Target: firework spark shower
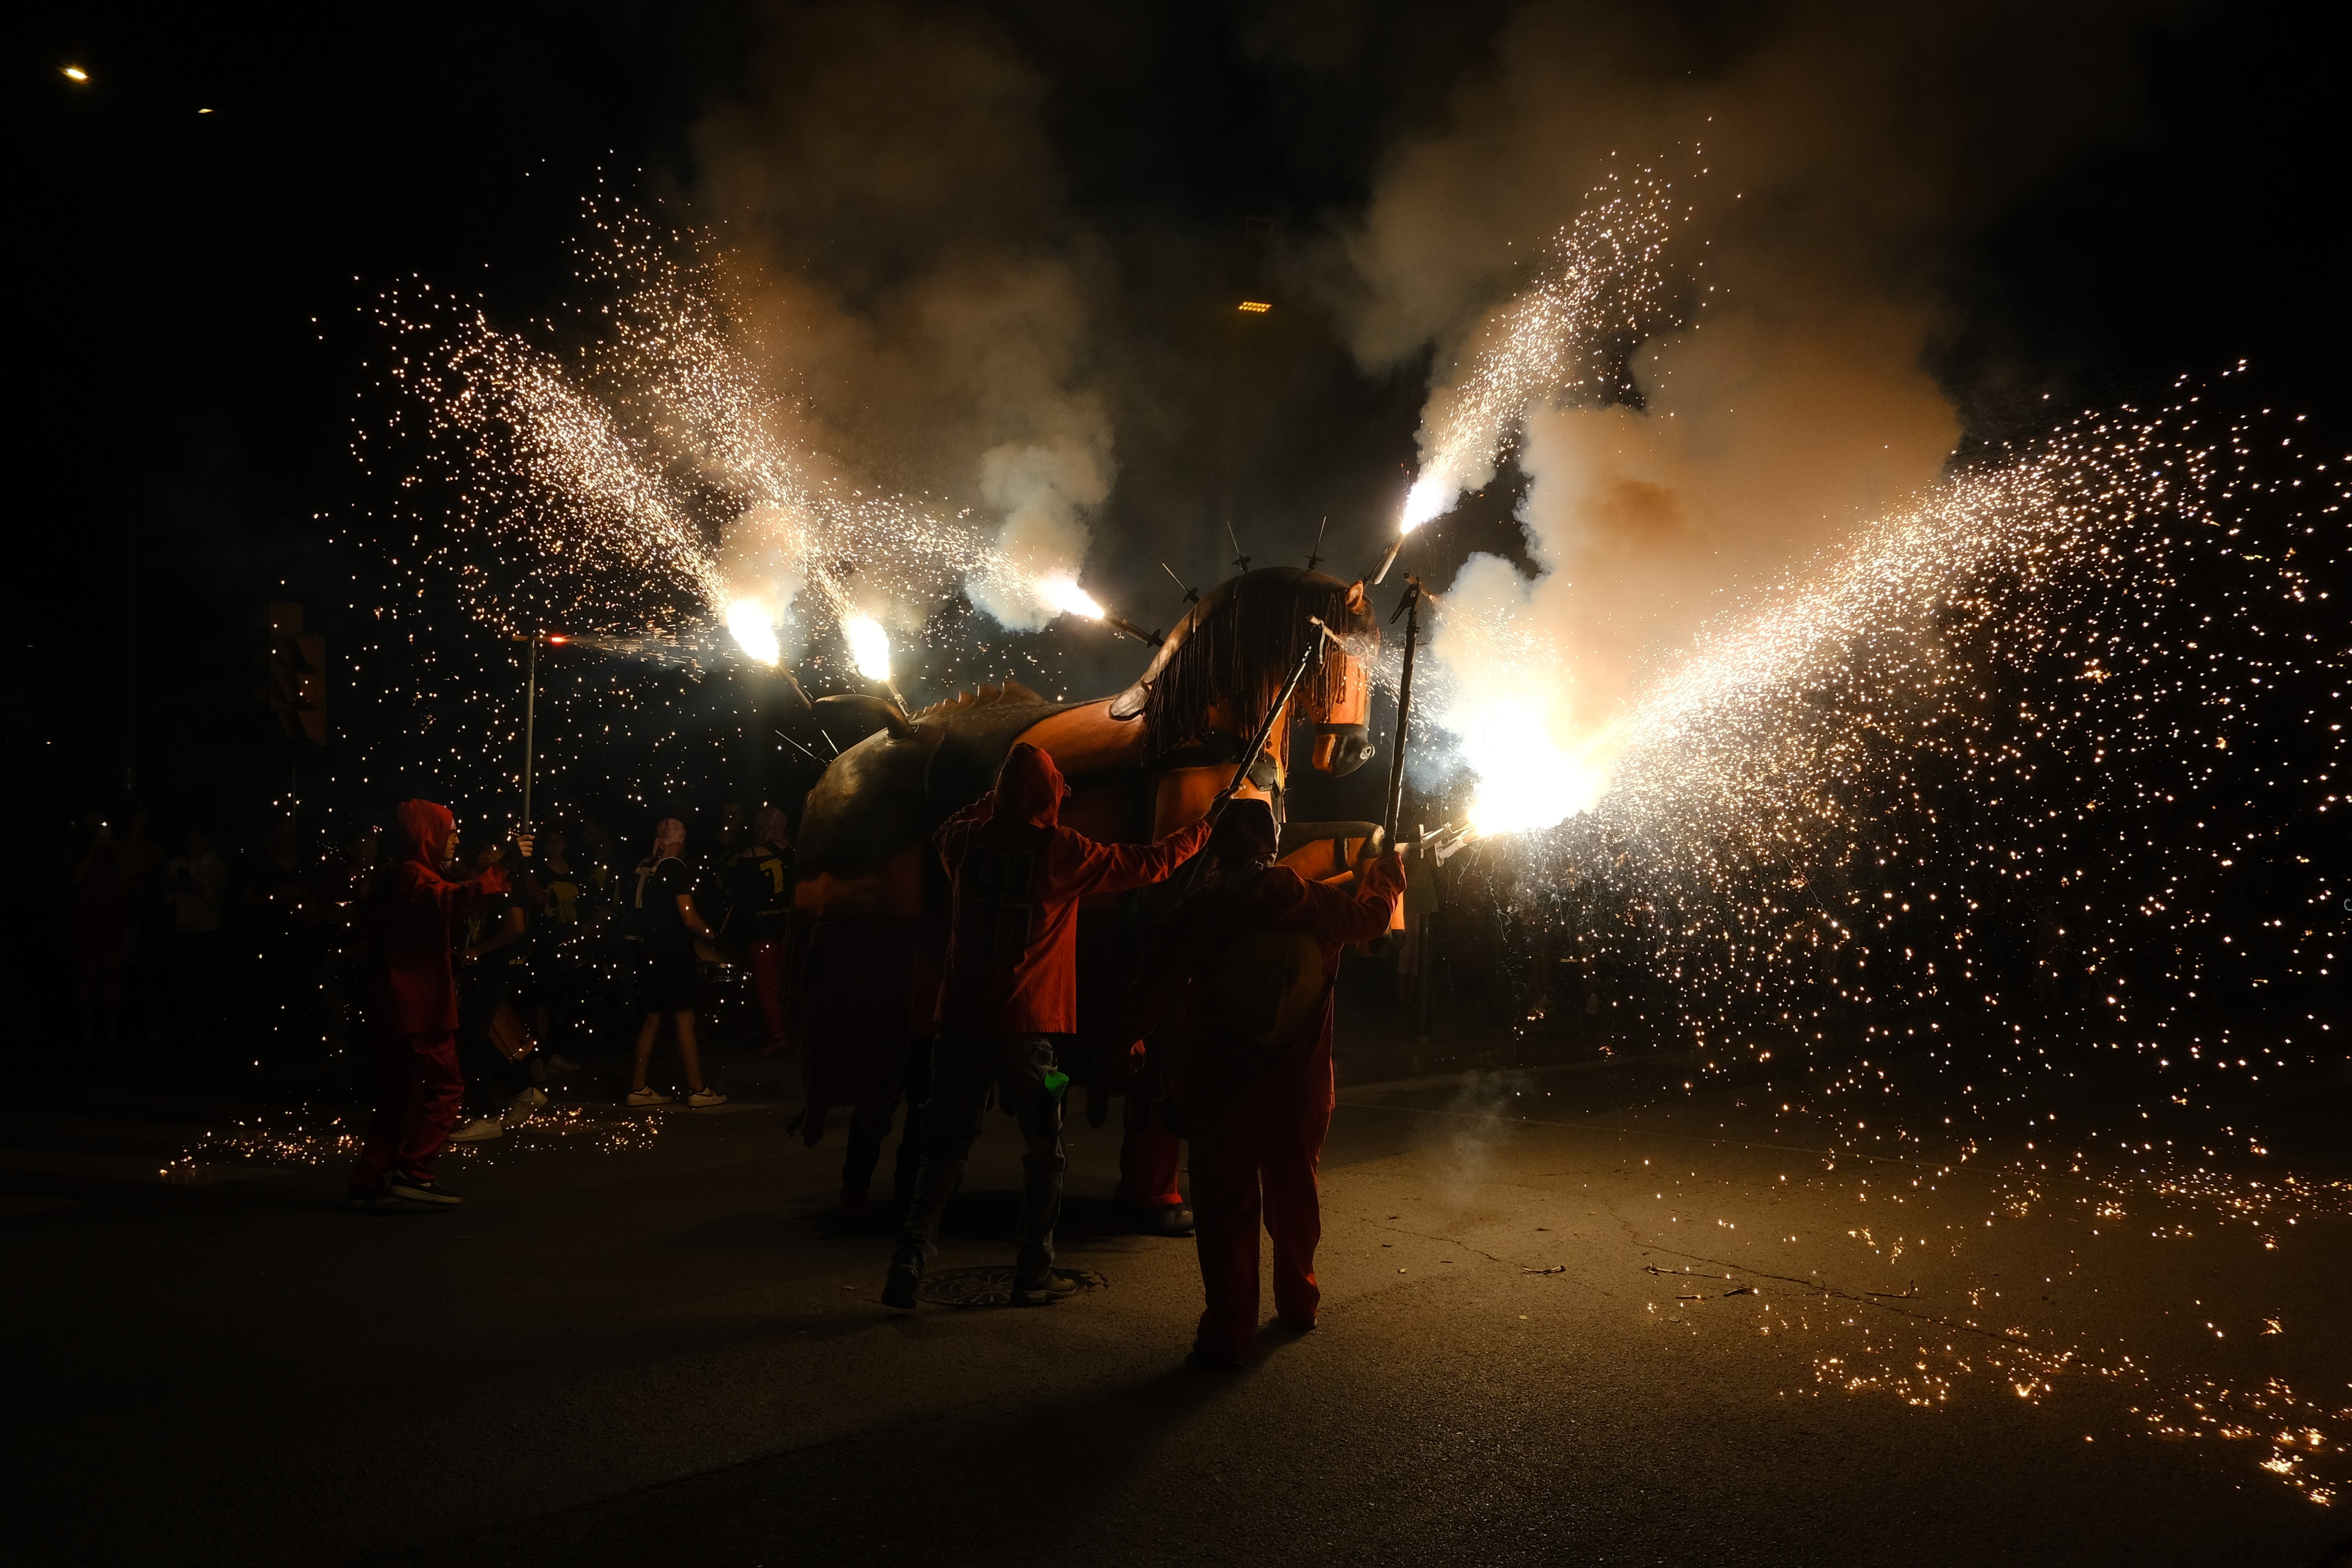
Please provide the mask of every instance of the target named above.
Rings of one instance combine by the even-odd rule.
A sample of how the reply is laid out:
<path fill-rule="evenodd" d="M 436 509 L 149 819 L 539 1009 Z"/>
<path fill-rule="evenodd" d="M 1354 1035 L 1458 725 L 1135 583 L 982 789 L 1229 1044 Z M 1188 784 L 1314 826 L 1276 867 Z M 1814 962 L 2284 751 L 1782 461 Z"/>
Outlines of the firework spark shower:
<path fill-rule="evenodd" d="M 1076 563 L 1032 552 L 1018 564 L 956 515 L 845 472 L 802 436 L 812 416 L 726 302 L 719 267 L 690 235 L 659 233 L 635 213 L 591 208 L 595 236 L 581 255 L 576 279 L 588 301 L 534 332 L 498 327 L 471 301 L 443 301 L 427 287 L 388 299 L 383 320 L 396 343 L 387 374 L 413 400 L 403 422 L 421 427 L 420 486 L 457 531 L 448 549 L 457 582 L 478 618 L 512 632 L 557 626 L 608 634 L 655 625 L 672 634 L 716 622 L 735 629 L 740 647 L 762 663 L 777 661 L 779 627 L 793 648 L 804 645 L 810 622 L 829 627 L 854 615 L 903 616 L 969 584 L 1045 615 L 1059 609 L 1046 584 L 1069 581 Z M 564 325 L 591 334 L 559 350 Z"/>
<path fill-rule="evenodd" d="M 2352 1064 L 2338 970 L 2352 935 L 2352 423 L 2345 413 L 2339 62 L 2301 11 L 2147 0 L 1721 3 L 718 0 L 688 6 L 325 8 L 294 29 L 229 12 L 33 5 L 15 27 L 25 378 L 11 723 L 29 845 L 0 1180 L 17 1424 L 8 1562 L 747 1562 L 1067 1563 L 1758 1563 L 2147 1568 L 2352 1561 Z M 988 794 L 1018 754 L 1023 822 Z"/>

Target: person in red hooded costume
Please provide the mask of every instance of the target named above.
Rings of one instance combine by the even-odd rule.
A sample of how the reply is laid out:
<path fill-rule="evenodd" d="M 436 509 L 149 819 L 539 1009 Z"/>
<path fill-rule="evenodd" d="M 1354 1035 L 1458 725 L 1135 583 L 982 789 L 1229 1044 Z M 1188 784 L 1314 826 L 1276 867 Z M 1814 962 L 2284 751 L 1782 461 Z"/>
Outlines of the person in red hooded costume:
<path fill-rule="evenodd" d="M 1352 896 L 1275 865 L 1279 829 L 1265 801 L 1239 799 L 1223 814 L 1210 845 L 1205 884 L 1177 908 L 1139 989 L 1145 1023 L 1171 1005 L 1182 1052 L 1174 1094 L 1189 1142 L 1195 1234 L 1206 1299 L 1192 1354 L 1204 1365 L 1241 1365 L 1259 1328 L 1259 1221 L 1271 1237 L 1276 1309 L 1283 1324 L 1300 1332 L 1314 1328 L 1320 1299 L 1313 1265 L 1320 1231 L 1317 1172 L 1335 1100 L 1332 1058 L 1334 987 L 1343 949 L 1387 931 L 1405 877 L 1393 850 L 1366 866 Z"/>
<path fill-rule="evenodd" d="M 1162 880 L 1198 850 L 1211 830 L 1206 821 L 1186 826 L 1147 846 L 1103 845 L 1057 823 L 1066 785 L 1049 755 L 1024 742 L 1011 748 L 992 791 L 941 825 L 933 839 L 951 881 L 951 926 L 940 1002 L 931 1092 L 923 1112 L 923 1153 L 901 1240 L 888 1268 L 882 1300 L 892 1308 L 910 1310 L 944 1211 L 980 1131 L 989 1089 L 1019 1122 L 1027 1146 L 1013 1297 L 1019 1305 L 1043 1305 L 1068 1288 L 1053 1271 L 1053 1241 L 1066 1163 L 1060 1135 L 1066 1076 L 1057 1071 L 1052 1037 L 1076 1032 L 1076 921 L 1078 902 L 1087 893 L 1123 891 Z"/>
<path fill-rule="evenodd" d="M 352 1207 L 453 1207 L 461 1200 L 435 1184 L 432 1167 L 457 1118 L 466 1089 L 455 1047 L 459 1015 L 451 963 L 451 925 L 508 890 L 504 874 L 494 859 L 472 879 L 453 883 L 439 869 L 455 853 L 456 824 L 447 807 L 414 799 L 398 807 L 397 819 L 408 841 L 408 854 L 378 880 L 362 913 L 375 955 L 368 1010 L 379 1066 L 379 1101 L 349 1184 Z"/>

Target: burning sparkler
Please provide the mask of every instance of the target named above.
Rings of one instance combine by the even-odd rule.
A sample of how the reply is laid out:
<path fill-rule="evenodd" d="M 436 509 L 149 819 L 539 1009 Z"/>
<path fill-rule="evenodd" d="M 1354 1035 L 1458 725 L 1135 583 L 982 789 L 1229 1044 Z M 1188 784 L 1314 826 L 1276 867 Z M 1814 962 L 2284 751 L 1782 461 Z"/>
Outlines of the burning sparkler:
<path fill-rule="evenodd" d="M 772 667 L 781 666 L 782 647 L 772 616 L 766 605 L 757 599 L 734 600 L 726 609 L 726 623 L 741 653 L 756 662 Z"/>
<path fill-rule="evenodd" d="M 842 624 L 856 670 L 866 679 L 884 685 L 903 713 L 906 705 L 892 679 L 890 641 L 887 630 L 872 616 L 860 614 L 846 617 Z"/>
<path fill-rule="evenodd" d="M 1152 647 L 1159 647 L 1165 640 L 1158 631 L 1148 632 L 1132 621 L 1107 609 L 1068 577 L 1046 577 L 1039 584 L 1041 596 L 1056 610 L 1105 623 L 1122 633 Z"/>
<path fill-rule="evenodd" d="M 1420 436 L 1421 470 L 1407 493 L 1395 542 L 1370 581 L 1382 582 L 1408 537 L 1451 510 L 1462 495 L 1488 481 L 1531 405 L 1589 391 L 1605 373 L 1609 354 L 1655 329 L 1660 320 L 1666 277 L 1660 261 L 1675 214 L 1668 184 L 1646 169 L 1613 175 L 1593 191 L 1583 212 L 1557 234 L 1535 282 L 1483 324 L 1465 373 L 1433 396 Z"/>

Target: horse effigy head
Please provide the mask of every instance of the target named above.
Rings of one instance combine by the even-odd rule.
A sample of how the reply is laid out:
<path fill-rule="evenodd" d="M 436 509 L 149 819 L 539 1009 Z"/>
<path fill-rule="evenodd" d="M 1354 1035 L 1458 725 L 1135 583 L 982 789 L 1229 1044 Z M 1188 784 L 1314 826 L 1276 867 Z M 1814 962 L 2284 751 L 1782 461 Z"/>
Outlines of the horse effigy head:
<path fill-rule="evenodd" d="M 1292 735 L 1303 729 L 1313 737 L 1312 765 L 1319 771 L 1343 775 L 1360 766 L 1374 753 L 1369 736 L 1370 665 L 1381 634 L 1362 584 L 1297 568 L 1275 567 L 1243 574 L 1212 587 L 1170 637 L 1136 688 L 1114 703 L 1113 714 L 1144 718 L 1154 753 L 1163 753 L 1202 739 L 1222 725 L 1246 732 L 1276 700 L 1286 680 L 1328 628 L 1331 636 L 1293 700 Z"/>

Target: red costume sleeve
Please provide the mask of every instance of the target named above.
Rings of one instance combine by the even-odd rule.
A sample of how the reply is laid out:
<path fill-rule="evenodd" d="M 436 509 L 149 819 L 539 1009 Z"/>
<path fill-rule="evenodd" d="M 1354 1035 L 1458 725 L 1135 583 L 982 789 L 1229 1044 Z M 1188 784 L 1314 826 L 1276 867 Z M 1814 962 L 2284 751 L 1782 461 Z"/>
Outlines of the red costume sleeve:
<path fill-rule="evenodd" d="M 1148 846 L 1097 843 L 1070 829 L 1056 829 L 1048 861 L 1049 886 L 1040 890 L 1045 897 L 1056 899 L 1076 897 L 1091 892 L 1118 892 L 1162 881 L 1200 849 L 1211 832 L 1211 824 L 1201 820 L 1172 831 Z"/>
<path fill-rule="evenodd" d="M 973 831 L 992 819 L 995 795 L 992 791 L 950 816 L 934 832 L 933 841 L 943 868 L 952 874 L 961 858 L 965 845 Z"/>
<path fill-rule="evenodd" d="M 1393 856 L 1384 855 L 1374 860 L 1360 879 L 1360 889 L 1352 897 L 1338 889 L 1301 879 L 1318 934 L 1331 942 L 1345 946 L 1374 940 L 1391 928 L 1396 901 L 1404 889 L 1404 874 L 1401 864 Z"/>
<path fill-rule="evenodd" d="M 414 868 L 414 876 L 407 879 L 406 895 L 412 901 L 433 905 L 446 919 L 456 920 L 464 918 L 493 898 L 504 896 L 509 889 L 503 869 L 494 865 L 478 871 L 475 877 L 460 882 L 452 882 L 415 861 L 405 862 L 403 869 Z"/>

